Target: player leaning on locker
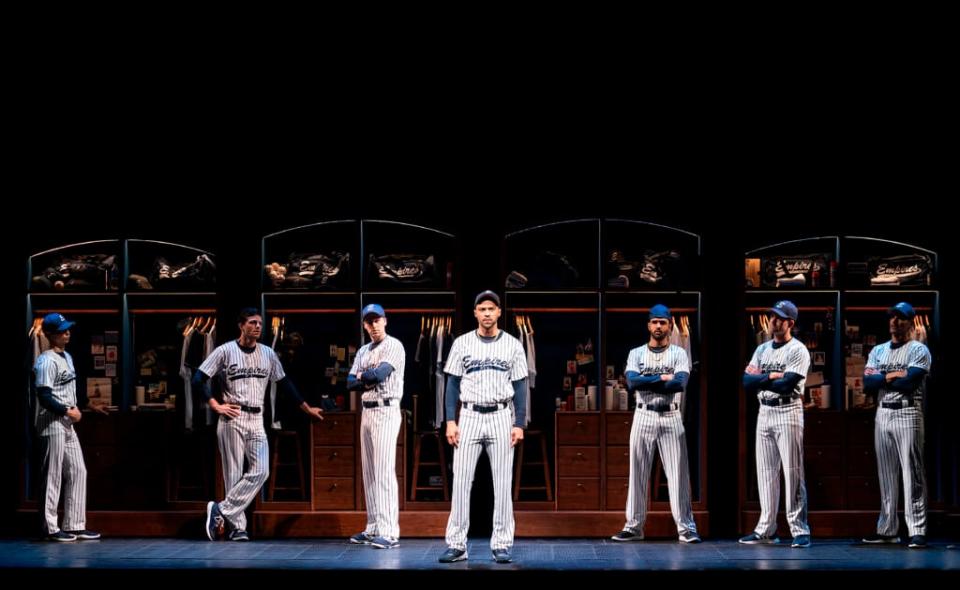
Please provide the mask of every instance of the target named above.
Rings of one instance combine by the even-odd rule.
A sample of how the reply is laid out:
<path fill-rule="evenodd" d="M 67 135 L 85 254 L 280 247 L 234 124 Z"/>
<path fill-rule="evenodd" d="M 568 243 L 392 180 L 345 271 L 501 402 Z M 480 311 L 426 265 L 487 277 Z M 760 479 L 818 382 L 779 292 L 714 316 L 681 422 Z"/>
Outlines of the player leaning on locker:
<path fill-rule="evenodd" d="M 263 320 L 257 308 L 244 308 L 238 316 L 239 338 L 216 348 L 199 367 L 194 379 L 194 385 L 202 389 L 211 409 L 220 415 L 217 427 L 217 434 L 223 467 L 225 499 L 219 502 L 211 501 L 207 505 L 205 531 L 211 542 L 223 534 L 226 527 L 230 528 L 229 539 L 235 541 L 248 541 L 245 511 L 269 476 L 269 452 L 262 411 L 266 388 L 270 382 L 274 382 L 300 402 L 300 409 L 316 419 L 322 420 L 321 410 L 306 403 L 286 376 L 278 357 L 273 349 L 257 342 L 261 335 Z M 218 402 L 211 394 L 208 380 L 223 371 L 223 403 Z M 243 470 L 245 459 L 248 465 L 247 471 Z"/>
<path fill-rule="evenodd" d="M 447 549 L 438 560 L 444 564 L 467 559 L 467 535 L 469 530 L 471 491 L 477 462 L 481 451 L 486 450 L 493 475 L 494 499 L 493 529 L 490 545 L 496 563 L 510 563 L 514 535 L 514 519 L 512 501 L 512 481 L 514 446 L 523 438 L 526 413 L 526 392 L 528 371 L 525 352 L 519 340 L 497 327 L 501 312 L 499 295 L 490 290 L 481 292 L 475 299 L 474 315 L 478 322 L 478 328 L 460 336 L 453 343 L 445 368 L 448 377 L 446 389 L 446 439 L 455 448 L 453 463 L 453 492 L 450 515 L 446 530 Z"/>
<path fill-rule="evenodd" d="M 39 439 L 42 460 L 40 497 L 47 540 L 63 542 L 100 539 L 100 533 L 86 529 L 86 481 L 87 473 L 79 440 L 73 425 L 82 419 L 81 409 L 87 404 L 87 397 L 77 395 L 76 380 L 77 376 L 72 357 L 65 349 L 70 340 L 72 327 L 76 324 L 58 313 L 50 313 L 43 318 L 41 328 L 52 346 L 38 356 L 34 367 L 37 398 L 35 426 Z M 58 526 L 58 507 L 62 491 L 64 510 L 63 527 Z M 99 406 L 90 403 L 90 408 L 102 413 L 107 413 Z"/>
<path fill-rule="evenodd" d="M 371 303 L 363 308 L 361 315 L 364 329 L 372 340 L 358 350 L 348 378 L 348 389 L 361 391 L 361 454 L 367 518 L 366 528 L 349 539 L 351 543 L 368 544 L 381 549 L 389 549 L 399 546 L 399 495 L 396 471 L 396 457 L 397 441 L 403 416 L 400 406 L 403 394 L 405 362 L 405 351 L 402 342 L 386 333 L 387 318 L 381 305 Z"/>
<path fill-rule="evenodd" d="M 931 356 L 927 346 L 913 338 L 913 323 L 916 313 L 908 302 L 901 302 L 888 309 L 890 340 L 873 348 L 869 355 L 864 374 L 864 389 L 878 394 L 874 438 L 881 498 L 881 510 L 875 534 L 865 537 L 864 543 L 900 543 L 897 511 L 899 486 L 898 478 L 902 477 L 904 488 L 904 514 L 909 536 L 908 548 L 921 548 L 926 546 L 926 485 L 923 461 L 924 421 L 922 408 L 925 389 L 925 379 L 931 367 Z"/>

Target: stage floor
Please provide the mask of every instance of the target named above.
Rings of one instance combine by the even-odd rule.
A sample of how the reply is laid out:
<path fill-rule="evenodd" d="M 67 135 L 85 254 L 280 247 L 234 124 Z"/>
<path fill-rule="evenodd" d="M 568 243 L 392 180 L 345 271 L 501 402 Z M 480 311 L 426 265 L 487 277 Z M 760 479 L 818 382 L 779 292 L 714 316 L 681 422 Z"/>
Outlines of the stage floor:
<path fill-rule="evenodd" d="M 467 561 L 443 565 L 436 560 L 446 548 L 442 539 L 401 539 L 401 546 L 387 551 L 348 543 L 343 539 L 255 540 L 247 543 L 168 539 L 109 539 L 61 544 L 34 540 L 0 540 L 0 567 L 64 574 L 84 572 L 134 573 L 139 570 L 174 573 L 212 571 L 255 574 L 282 570 L 290 572 L 420 572 L 508 571 L 569 573 L 634 572 L 772 572 L 791 573 L 818 572 L 901 573 L 921 571 L 960 574 L 960 551 L 944 542 L 932 542 L 927 549 L 865 545 L 850 540 L 815 539 L 812 548 L 794 549 L 787 543 L 774 546 L 742 546 L 734 540 L 708 540 L 696 546 L 661 540 L 626 543 L 589 539 L 518 539 L 513 549 L 513 564 L 495 564 L 486 539 L 470 539 Z"/>

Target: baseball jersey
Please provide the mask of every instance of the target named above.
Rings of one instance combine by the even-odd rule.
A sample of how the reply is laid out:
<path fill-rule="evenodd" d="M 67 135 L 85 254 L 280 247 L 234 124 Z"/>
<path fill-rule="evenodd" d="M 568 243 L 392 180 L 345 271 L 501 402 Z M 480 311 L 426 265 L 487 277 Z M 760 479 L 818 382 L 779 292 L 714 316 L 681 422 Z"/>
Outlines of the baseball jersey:
<path fill-rule="evenodd" d="M 929 372 L 931 365 L 931 357 L 928 347 L 914 339 L 896 348 L 891 347 L 892 340 L 873 347 L 868 357 L 866 368 L 884 372 L 905 371 L 913 366 Z M 879 389 L 878 403 L 898 401 L 905 397 L 914 399 L 917 404 L 921 403 L 925 387 L 924 379 L 913 392 L 905 393 L 887 388 L 886 384 Z"/>
<path fill-rule="evenodd" d="M 256 344 L 255 349 L 249 353 L 242 350 L 236 340 L 217 347 L 200 366 L 199 370 L 211 378 L 224 369 L 223 391 L 224 402 L 254 407 L 262 407 L 266 388 L 269 382 L 279 381 L 285 377 L 285 372 L 274 350 L 260 343 Z"/>
<path fill-rule="evenodd" d="M 805 345 L 798 338 L 792 338 L 786 344 L 775 347 L 775 340 L 767 341 L 757 347 L 748 366 L 754 367 L 765 373 L 777 372 L 798 374 L 802 377 L 791 392 L 790 397 L 802 397 L 805 383 L 810 363 L 810 355 Z M 779 393 L 761 387 L 758 393 L 758 398 L 772 399 L 782 397 Z"/>
<path fill-rule="evenodd" d="M 44 352 L 37 358 L 34 369 L 36 377 L 36 388 L 49 387 L 52 391 L 53 400 L 69 408 L 77 405 L 76 386 L 76 373 L 71 355 L 67 352 L 57 353 L 50 349 Z M 65 420 L 67 425 L 71 421 L 65 416 L 59 416 L 51 412 L 36 402 L 36 409 L 35 424 L 38 432 L 41 436 L 49 434 L 50 425 Z"/>
<path fill-rule="evenodd" d="M 460 400 L 463 402 L 488 405 L 511 400 L 514 394 L 512 382 L 528 377 L 528 368 L 523 347 L 517 338 L 502 330 L 494 338 L 482 338 L 475 330 L 456 338 L 452 346 L 444 369 L 447 374 L 460 377 Z"/>
<path fill-rule="evenodd" d="M 365 401 L 373 401 L 381 399 L 401 399 L 403 395 L 405 362 L 405 351 L 401 342 L 397 338 L 387 335 L 378 343 L 370 342 L 362 347 L 357 352 L 349 374 L 356 375 L 370 368 L 376 368 L 382 363 L 386 362 L 394 369 L 386 379 L 372 388 L 363 392 L 361 399 Z"/>
<path fill-rule="evenodd" d="M 633 371 L 638 373 L 642 376 L 659 375 L 670 373 L 675 374 L 682 372 L 690 373 L 690 365 L 688 356 L 682 347 L 671 344 L 659 352 L 652 350 L 645 344 L 630 351 L 627 362 L 626 371 Z M 676 397 L 680 392 L 670 392 L 646 390 L 641 387 L 636 390 L 643 404 L 657 405 L 679 401 Z"/>

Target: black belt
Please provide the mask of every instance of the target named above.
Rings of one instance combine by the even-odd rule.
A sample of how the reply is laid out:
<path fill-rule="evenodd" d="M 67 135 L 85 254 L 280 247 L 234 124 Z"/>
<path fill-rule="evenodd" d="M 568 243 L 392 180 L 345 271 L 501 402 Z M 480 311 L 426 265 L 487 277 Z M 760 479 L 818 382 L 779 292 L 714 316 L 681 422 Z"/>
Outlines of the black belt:
<path fill-rule="evenodd" d="M 679 408 L 679 404 L 675 402 L 667 404 L 638 404 L 637 408 L 655 412 L 662 413 L 680 409 Z"/>
<path fill-rule="evenodd" d="M 885 409 L 892 409 L 897 410 L 914 406 L 913 400 L 900 400 L 902 401 L 888 402 L 882 402 L 881 407 Z"/>
<path fill-rule="evenodd" d="M 257 414 L 261 412 L 261 408 L 259 407 L 252 407 L 243 405 L 239 405 L 241 411 L 250 413 Z"/>
<path fill-rule="evenodd" d="M 384 400 L 362 401 L 362 406 L 365 408 L 372 408 L 381 406 L 390 406 L 393 400 L 389 399 L 382 399 Z"/>
<path fill-rule="evenodd" d="M 479 405 L 467 402 L 462 402 L 462 407 L 480 413 L 488 413 L 497 411 L 508 407 L 508 402 L 498 402 L 494 405 Z"/>
<path fill-rule="evenodd" d="M 774 398 L 770 399 L 766 398 L 760 398 L 760 404 L 768 406 L 776 406 L 785 405 L 791 403 L 795 400 L 800 398 L 789 397 L 785 396 L 785 397 Z"/>

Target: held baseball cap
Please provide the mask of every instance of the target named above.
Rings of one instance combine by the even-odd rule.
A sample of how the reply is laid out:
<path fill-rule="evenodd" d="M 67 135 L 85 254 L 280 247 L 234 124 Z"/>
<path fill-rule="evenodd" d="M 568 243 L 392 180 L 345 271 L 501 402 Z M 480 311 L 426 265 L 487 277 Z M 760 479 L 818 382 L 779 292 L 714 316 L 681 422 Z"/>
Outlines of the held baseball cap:
<path fill-rule="evenodd" d="M 477 306 L 482 302 L 487 300 L 492 301 L 498 308 L 501 305 L 499 296 L 494 292 L 490 290 L 485 290 L 476 296 L 474 305 Z"/>
<path fill-rule="evenodd" d="M 781 300 L 774 304 L 774 306 L 768 311 L 784 319 L 791 319 L 796 321 L 798 317 L 798 310 L 795 304 L 788 300 Z"/>
<path fill-rule="evenodd" d="M 900 302 L 892 306 L 888 311 L 888 315 L 898 315 L 908 319 L 913 319 L 916 314 L 915 310 L 912 305 L 906 302 Z"/>
<path fill-rule="evenodd" d="M 46 333 L 60 333 L 68 330 L 75 325 L 75 322 L 69 321 L 60 313 L 50 313 L 43 318 L 42 325 L 42 331 Z"/>
<path fill-rule="evenodd" d="M 670 309 L 666 306 L 661 304 L 657 304 L 650 308 L 648 319 L 652 319 L 657 318 L 667 319 L 671 319 L 672 315 Z"/>
<path fill-rule="evenodd" d="M 379 304 L 371 303 L 364 307 L 362 311 L 362 316 L 363 320 L 367 320 L 368 316 L 374 315 L 380 317 L 385 317 L 385 313 L 384 309 Z"/>

